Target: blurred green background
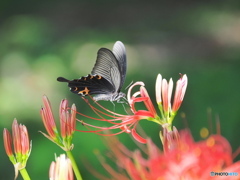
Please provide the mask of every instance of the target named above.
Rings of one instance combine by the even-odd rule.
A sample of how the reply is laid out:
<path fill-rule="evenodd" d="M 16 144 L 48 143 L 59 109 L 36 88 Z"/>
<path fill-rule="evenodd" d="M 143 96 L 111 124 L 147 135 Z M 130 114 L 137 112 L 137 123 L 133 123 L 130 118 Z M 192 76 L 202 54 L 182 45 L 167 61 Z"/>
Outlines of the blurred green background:
<path fill-rule="evenodd" d="M 213 125 L 213 132 L 215 132 L 215 122 L 216 116 L 220 116 L 221 134 L 227 138 L 235 151 L 239 146 L 240 108 L 239 104 L 240 98 L 240 49 L 240 1 L 236 0 L 222 1 L 179 1 L 175 0 L 169 1 L 109 1 L 86 0 L 82 1 L 73 0 L 65 1 L 31 1 L 27 0 L 19 1 L 10 1 L 2 0 L 0 6 L 0 127 L 11 129 L 11 125 L 14 118 L 28 127 L 33 146 L 27 166 L 30 176 L 35 180 L 48 179 L 48 171 L 50 163 L 54 158 L 54 152 L 58 155 L 64 152 L 41 135 L 39 131 L 45 131 L 40 118 L 39 111 L 42 104 L 42 95 L 46 94 L 50 100 L 57 119 L 59 102 L 64 98 L 68 99 L 70 104 L 76 103 L 78 110 L 85 114 L 92 115 L 86 108 L 86 104 L 77 96 L 69 92 L 67 85 L 56 81 L 57 76 L 61 76 L 71 79 L 87 75 L 92 70 L 98 49 L 104 47 L 111 49 L 115 41 L 120 40 L 125 44 L 127 49 L 128 65 L 127 76 L 123 90 L 133 81 L 144 81 L 151 97 L 155 101 L 154 89 L 156 76 L 159 72 L 168 80 L 171 76 L 175 82 L 181 73 L 188 75 L 189 83 L 184 101 L 180 111 L 186 114 L 187 124 L 181 119 L 180 112 L 173 123 L 179 130 L 189 126 L 196 140 L 200 140 L 199 132 L 202 127 L 210 128 L 209 121 L 212 117 Z M 99 136 L 94 134 L 76 132 L 74 140 L 75 146 L 73 153 L 77 160 L 84 179 L 95 179 L 86 169 L 86 158 L 99 171 L 103 170 L 93 152 L 97 148 L 104 154 L 108 148 L 104 146 Z M 13 179 L 14 175 L 13 167 L 5 153 L 1 137 L 1 148 L 0 179 Z M 160 128 L 153 123 L 142 121 L 141 126 L 152 139 L 160 146 L 158 135 Z M 136 147 L 129 135 L 123 134 L 117 137 L 132 150 Z M 109 102 L 100 102 L 113 111 L 115 107 Z M 124 113 L 122 106 L 115 105 L 117 112 Z M 209 108 L 213 110 L 210 118 L 207 112 Z"/>

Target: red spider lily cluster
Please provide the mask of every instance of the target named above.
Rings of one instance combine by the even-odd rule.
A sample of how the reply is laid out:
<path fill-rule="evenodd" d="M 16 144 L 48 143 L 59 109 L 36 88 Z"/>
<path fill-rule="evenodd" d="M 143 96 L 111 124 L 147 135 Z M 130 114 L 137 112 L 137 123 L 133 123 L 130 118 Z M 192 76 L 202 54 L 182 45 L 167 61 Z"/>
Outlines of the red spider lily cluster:
<path fill-rule="evenodd" d="M 60 128 L 61 136 L 58 131 L 52 111 L 50 103 L 47 97 L 43 95 L 43 99 L 44 107 L 41 108 L 40 113 L 45 127 L 48 133 L 48 135 L 42 132 L 41 133 L 50 140 L 55 143 L 62 148 L 67 151 L 72 149 L 72 138 L 75 131 L 76 123 L 76 106 L 73 104 L 71 108 L 71 112 L 69 112 L 68 101 L 65 99 L 62 100 L 60 104 L 59 110 L 60 124 Z"/>
<path fill-rule="evenodd" d="M 181 105 L 185 94 L 188 82 L 187 76 L 186 75 L 182 75 L 182 77 L 177 81 L 176 86 L 175 93 L 173 101 L 173 105 L 171 105 L 172 93 L 173 87 L 173 83 L 172 78 L 171 78 L 168 83 L 166 79 L 162 79 L 162 75 L 158 74 L 156 82 L 156 91 L 155 89 L 157 103 L 161 114 L 161 122 L 170 129 L 171 129 L 171 125 L 174 118 L 177 113 L 177 112 Z"/>
<path fill-rule="evenodd" d="M 159 115 L 151 100 L 143 82 L 136 82 L 128 90 L 127 98 L 131 114 L 125 115 L 110 111 L 102 106 L 96 101 L 94 107 L 87 99 L 83 98 L 86 103 L 93 111 L 97 118 L 78 112 L 74 103 L 70 108 L 66 99 L 62 100 L 59 108 L 60 130 L 56 127 L 55 120 L 50 103 L 47 97 L 43 96 L 43 106 L 40 111 L 43 123 L 46 129 L 47 133 L 41 133 L 64 150 L 67 156 L 62 155 L 56 159 L 56 162 L 52 162 L 49 173 L 49 180 L 73 180 L 73 171 L 77 180 L 82 180 L 81 175 L 71 152 L 73 149 L 72 139 L 75 131 L 86 132 L 91 132 L 106 136 L 110 136 L 107 141 L 115 161 L 120 171 L 116 171 L 108 164 L 100 159 L 103 166 L 109 173 L 112 177 L 108 178 L 98 174 L 94 171 L 91 172 L 101 179 L 142 180 L 146 180 L 205 179 L 220 179 L 218 176 L 212 178 L 210 172 L 234 172 L 236 176 L 231 178 L 235 179 L 239 178 L 238 173 L 240 174 L 240 162 L 233 162 L 233 159 L 231 147 L 226 139 L 220 135 L 212 135 L 205 140 L 196 143 L 188 130 L 184 130 L 179 133 L 176 127 L 172 126 L 172 122 L 178 111 L 182 103 L 186 91 L 188 80 L 186 75 L 182 75 L 176 83 L 175 93 L 172 99 L 173 86 L 173 82 L 171 78 L 168 83 L 159 73 L 156 83 L 156 100 L 159 110 Z M 27 129 L 24 125 L 19 125 L 15 119 L 12 128 L 12 137 L 7 129 L 4 129 L 3 134 L 5 150 L 11 162 L 15 165 L 16 177 L 19 170 L 25 180 L 30 180 L 25 168 L 31 149 Z M 160 136 L 163 150 L 160 150 L 150 139 L 142 137 L 136 130 L 139 120 L 146 120 L 156 123 L 163 127 Z M 142 150 L 130 151 L 120 142 L 113 136 L 124 132 L 129 133 L 133 136 L 135 140 L 146 145 Z M 108 123 L 110 126 L 97 126 L 86 122 L 81 118 L 87 118 Z M 87 130 L 85 131 L 76 129 L 76 122 L 80 122 Z M 104 134 L 103 131 L 120 130 L 116 133 Z M 135 108 L 137 103 L 143 103 L 144 109 Z M 135 86 L 140 86 L 139 91 L 132 93 Z M 226 176 L 221 178 L 230 179 Z M 12 143 L 14 148 L 14 154 L 12 148 Z M 141 152 L 145 152 L 144 156 Z M 82 117 L 77 119 L 78 116 Z"/>
<path fill-rule="evenodd" d="M 115 137 L 107 138 L 108 145 L 111 150 L 111 158 L 116 162 L 118 171 L 115 170 L 104 161 L 102 156 L 100 159 L 102 165 L 109 173 L 113 179 L 117 179 L 120 177 L 124 180 L 157 180 L 161 179 L 165 180 L 188 179 L 190 180 L 195 179 L 202 179 L 206 180 L 211 179 L 238 179 L 240 176 L 230 177 L 211 177 L 210 172 L 231 172 L 240 173 L 240 162 L 233 163 L 231 147 L 227 140 L 220 135 L 212 135 L 205 140 L 198 142 L 194 142 L 194 141 L 189 130 L 183 130 L 179 133 L 175 130 L 174 134 L 164 130 L 164 137 L 169 137 L 165 139 L 168 143 L 163 144 L 164 151 L 162 151 L 149 139 L 147 139 L 147 145 L 142 152 L 140 150 L 130 151 Z M 103 177 L 101 176 L 101 179 L 108 179 L 107 177 Z M 97 177 L 100 177 L 98 174 L 93 171 Z"/>
<path fill-rule="evenodd" d="M 28 159 L 30 155 L 31 149 L 31 144 L 29 140 L 29 137 L 28 132 L 26 126 L 19 124 L 18 123 L 16 119 L 14 119 L 12 126 L 12 137 L 10 133 L 7 129 L 5 129 L 3 130 L 3 134 L 4 146 L 7 154 L 10 160 L 14 166 L 15 172 L 15 178 L 17 177 L 18 173 L 19 170 L 22 175 L 23 172 L 27 176 L 25 169 L 27 162 Z M 13 150 L 14 148 L 14 154 L 13 152 L 12 148 Z"/>
<path fill-rule="evenodd" d="M 127 133 L 131 133 L 136 140 L 141 143 L 146 143 L 146 139 L 139 135 L 136 130 L 137 125 L 140 120 L 146 120 L 154 122 L 168 128 L 171 132 L 172 122 L 183 100 L 184 95 L 186 91 L 187 83 L 187 77 L 188 76 L 184 75 L 177 81 L 176 86 L 175 94 L 173 102 L 173 106 L 171 106 L 171 99 L 173 87 L 173 82 L 171 78 L 168 84 L 165 79 L 162 79 L 162 76 L 159 74 L 157 78 L 156 85 L 156 98 L 160 112 L 160 116 L 159 117 L 150 98 L 143 82 L 136 82 L 129 88 L 127 96 L 131 111 L 133 115 L 124 115 L 113 112 L 101 106 L 100 104 L 96 103 L 98 105 L 98 109 L 92 105 L 86 100 L 85 101 L 92 109 L 94 113 L 98 115 L 99 118 L 96 118 L 79 113 L 81 115 L 85 117 L 100 121 L 104 121 L 108 122 L 113 126 L 108 127 L 104 127 L 92 125 L 81 120 L 78 120 L 86 126 L 84 127 L 95 128 L 88 131 L 78 131 L 85 132 L 93 132 L 98 134 L 103 131 L 116 129 L 120 129 L 120 132 L 111 135 L 114 135 L 125 132 Z M 141 109 L 137 110 L 135 106 L 136 103 L 144 103 L 145 107 L 145 110 Z M 139 91 L 132 94 L 132 89 L 136 86 L 140 86 Z M 103 110 L 98 110 L 101 108 Z"/>

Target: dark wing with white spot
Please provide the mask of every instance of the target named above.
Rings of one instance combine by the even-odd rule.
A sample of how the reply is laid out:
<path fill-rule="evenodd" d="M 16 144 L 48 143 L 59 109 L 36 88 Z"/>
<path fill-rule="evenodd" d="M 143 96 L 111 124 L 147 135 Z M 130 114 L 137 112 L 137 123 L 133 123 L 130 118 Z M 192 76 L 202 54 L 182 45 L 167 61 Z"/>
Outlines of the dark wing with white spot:
<path fill-rule="evenodd" d="M 113 52 L 108 49 L 104 48 L 101 48 L 98 52 L 97 59 L 93 69 L 91 73 L 93 75 L 99 75 L 105 78 L 113 87 L 112 91 L 115 92 L 119 91 L 121 87 L 121 69 L 119 66 L 119 65 L 118 61 L 113 53 Z"/>
<path fill-rule="evenodd" d="M 115 56 L 117 58 L 121 73 L 121 77 L 120 90 L 123 85 L 125 80 L 127 67 L 126 60 L 127 62 L 126 54 L 126 50 L 124 44 L 120 41 L 118 41 L 114 44 L 113 49 L 113 53 Z"/>

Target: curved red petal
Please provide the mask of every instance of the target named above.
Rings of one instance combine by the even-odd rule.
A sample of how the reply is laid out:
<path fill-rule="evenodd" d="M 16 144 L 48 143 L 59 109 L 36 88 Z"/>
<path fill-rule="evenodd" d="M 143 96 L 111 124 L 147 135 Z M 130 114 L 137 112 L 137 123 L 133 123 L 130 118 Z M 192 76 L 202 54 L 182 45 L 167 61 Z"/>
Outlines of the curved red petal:
<path fill-rule="evenodd" d="M 135 115 L 142 116 L 150 117 L 154 118 L 154 116 L 151 112 L 144 110 L 138 110 L 135 114 Z"/>
<path fill-rule="evenodd" d="M 146 144 L 147 142 L 147 140 L 142 137 L 137 133 L 135 129 L 132 129 L 132 135 L 134 139 L 141 143 Z"/>

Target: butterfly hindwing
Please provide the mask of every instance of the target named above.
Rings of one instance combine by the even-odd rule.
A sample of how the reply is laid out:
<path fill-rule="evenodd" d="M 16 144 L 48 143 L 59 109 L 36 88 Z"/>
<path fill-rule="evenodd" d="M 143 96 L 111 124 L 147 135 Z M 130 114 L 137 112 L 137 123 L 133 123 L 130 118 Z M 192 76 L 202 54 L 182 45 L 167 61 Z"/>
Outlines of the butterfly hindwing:
<path fill-rule="evenodd" d="M 92 76 L 93 75 L 89 75 L 85 77 L 81 77 L 80 79 L 76 79 L 69 81 L 68 82 L 68 86 L 70 87 L 70 91 L 76 94 L 83 96 L 87 95 L 102 94 L 108 94 L 112 92 L 110 90 L 114 91 L 112 86 L 107 80 L 102 77 L 98 75 Z"/>

